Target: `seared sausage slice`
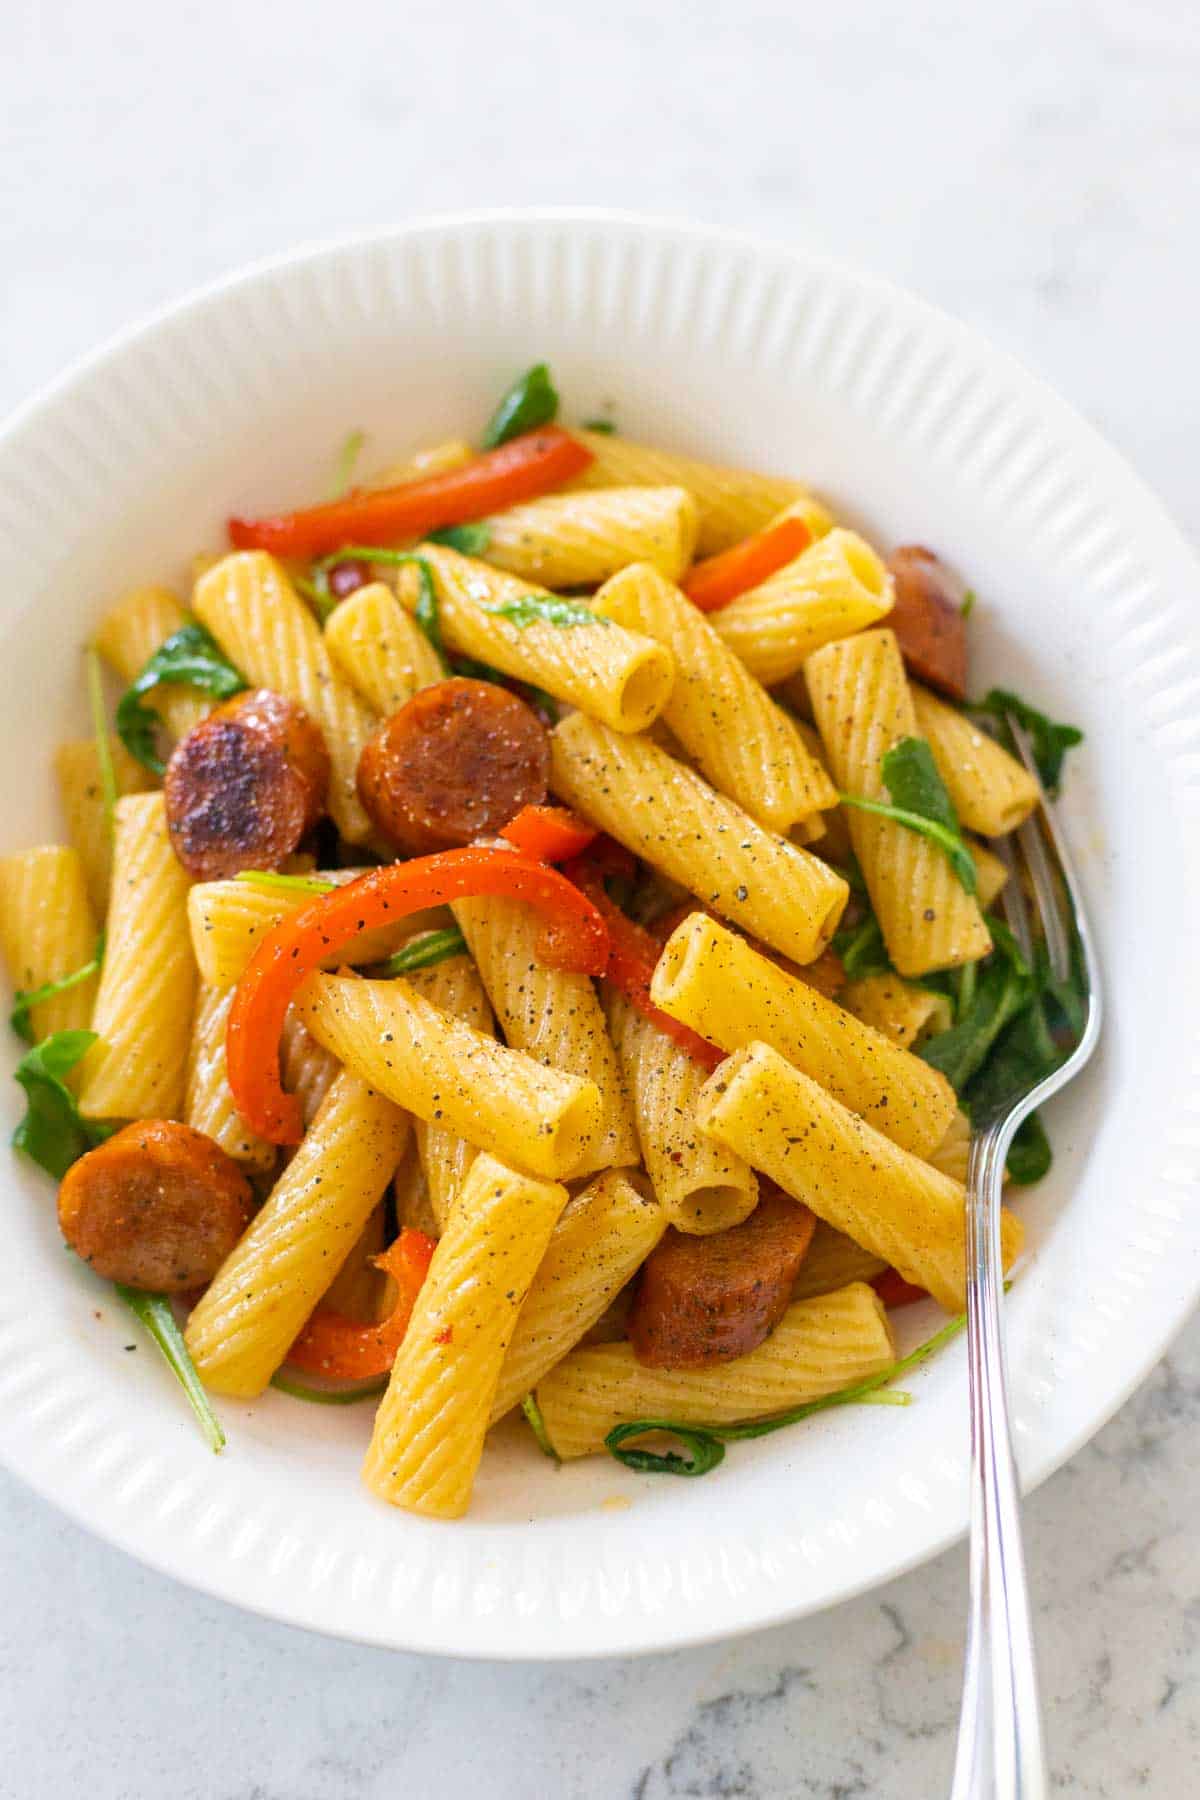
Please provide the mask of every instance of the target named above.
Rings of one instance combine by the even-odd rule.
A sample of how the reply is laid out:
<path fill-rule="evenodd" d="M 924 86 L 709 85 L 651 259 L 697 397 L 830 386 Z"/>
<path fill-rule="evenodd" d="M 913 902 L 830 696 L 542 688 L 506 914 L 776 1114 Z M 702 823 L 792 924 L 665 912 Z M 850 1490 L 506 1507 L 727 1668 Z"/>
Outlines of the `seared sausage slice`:
<path fill-rule="evenodd" d="M 208 1283 L 241 1237 L 255 1209 L 251 1186 L 237 1164 L 205 1134 L 174 1121 L 146 1120 L 130 1124 L 74 1164 L 61 1182 L 58 1201 L 59 1221 L 65 1239 L 99 1274 L 133 1287 L 160 1292 L 182 1292 Z"/>
<path fill-rule="evenodd" d="M 468 844 L 479 836 L 494 834 L 526 805 L 541 804 L 546 798 L 550 764 L 549 735 L 530 707 L 510 692 L 488 682 L 455 677 L 421 690 L 374 734 L 361 752 L 357 776 L 358 794 L 368 813 L 387 838 L 407 853 L 420 854 Z"/>
<path fill-rule="evenodd" d="M 746 1222 L 703 1238 L 669 1229 L 643 1266 L 627 1332 L 637 1359 L 645 1365 L 675 1369 L 699 1368 L 736 1358 L 756 1348 L 780 1320 L 790 1301 L 791 1290 L 816 1225 L 813 1213 L 764 1181 L 758 1205 Z"/>
<path fill-rule="evenodd" d="M 330 760 L 321 729 L 302 707 L 267 688 L 236 695 L 193 728 L 177 745 L 167 765 L 165 780 L 166 813 L 173 849 L 186 871 L 199 881 L 230 877 L 245 869 L 276 869 L 321 817 L 329 780 Z"/>
<path fill-rule="evenodd" d="M 967 593 L 962 583 L 935 554 L 919 545 L 899 547 L 888 561 L 895 583 L 895 606 L 884 623 L 895 631 L 907 667 L 914 676 L 959 702 L 965 700 L 967 691 L 967 640 L 962 608 Z"/>

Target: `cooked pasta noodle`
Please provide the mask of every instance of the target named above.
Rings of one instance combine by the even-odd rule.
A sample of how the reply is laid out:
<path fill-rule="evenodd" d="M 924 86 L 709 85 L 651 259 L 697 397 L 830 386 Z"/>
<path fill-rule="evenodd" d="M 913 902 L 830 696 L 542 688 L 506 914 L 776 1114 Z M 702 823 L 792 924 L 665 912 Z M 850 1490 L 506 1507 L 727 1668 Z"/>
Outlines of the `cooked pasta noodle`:
<path fill-rule="evenodd" d="M 98 930 L 88 897 L 82 860 L 75 850 L 60 845 L 48 845 L 0 858 L 0 945 L 14 988 L 28 993 L 72 974 L 88 963 L 95 954 Z M 85 1029 L 90 1025 L 98 984 L 94 976 L 30 1008 L 29 1022 L 35 1042 L 62 1030 Z"/>
<path fill-rule="evenodd" d="M 1033 811 L 1038 799 L 1038 785 L 1022 764 L 967 714 L 941 700 L 915 682 L 910 686 L 918 731 L 927 741 L 962 826 L 987 836 L 1001 836 L 1013 830 Z"/>
<path fill-rule="evenodd" d="M 948 1028 L 951 1022 L 951 1006 L 946 996 L 906 981 L 890 972 L 870 975 L 847 983 L 838 996 L 840 1005 L 862 1022 L 904 1049 L 908 1049 L 924 1037 Z"/>
<path fill-rule="evenodd" d="M 698 515 L 695 499 L 682 487 L 630 487 L 551 496 L 511 508 L 487 520 L 489 540 L 481 554 L 492 565 L 547 588 L 580 588 L 598 585 L 629 564 L 644 562 L 658 569 L 667 579 L 677 580 L 690 564 L 697 539 Z"/>
<path fill-rule="evenodd" d="M 443 679 L 446 671 L 426 635 L 402 607 L 392 589 L 380 581 L 360 588 L 335 608 L 325 628 L 324 640 L 336 669 L 374 712 L 386 718 L 400 709 L 419 690 Z"/>
<path fill-rule="evenodd" d="M 856 534 L 836 527 L 762 584 L 740 595 L 712 616 L 712 623 L 725 644 L 763 685 L 774 686 L 800 670 L 811 653 L 827 643 L 879 624 L 890 610 L 894 599 L 891 579 L 876 552 Z"/>
<path fill-rule="evenodd" d="M 415 1121 L 416 1146 L 431 1213 L 439 1232 L 478 1152 L 474 1144 L 446 1125 L 419 1118 Z M 454 956 L 408 977 L 413 988 L 422 997 L 484 1035 L 494 1035 L 493 1013 L 477 969 L 470 956 Z"/>
<path fill-rule="evenodd" d="M 144 587 L 130 591 L 105 614 L 95 636 L 96 648 L 126 685 L 133 682 L 165 640 L 185 625 L 186 615 L 178 599 L 168 588 Z M 144 703 L 160 715 L 172 739 L 179 739 L 210 712 L 214 703 L 192 687 L 170 684 L 150 691 Z"/>
<path fill-rule="evenodd" d="M 214 988 L 202 983 L 197 998 L 188 1063 L 184 1115 L 187 1124 L 205 1133 L 230 1156 L 256 1170 L 274 1168 L 275 1147 L 254 1135 L 239 1114 L 229 1084 L 226 1059 L 226 1029 L 235 990 Z"/>
<path fill-rule="evenodd" d="M 108 815 L 97 744 L 94 737 L 61 743 L 55 751 L 55 769 L 68 838 L 81 859 L 89 899 L 96 915 L 102 919 L 107 910 L 111 878 L 113 833 Z M 118 741 L 111 739 L 109 745 L 117 796 L 145 791 L 155 786 L 153 777 L 135 761 Z"/>
<path fill-rule="evenodd" d="M 871 1282 L 888 1267 L 883 1259 L 864 1249 L 844 1233 L 818 1219 L 808 1250 L 800 1267 L 792 1292 L 793 1301 L 833 1292 L 853 1282 Z"/>

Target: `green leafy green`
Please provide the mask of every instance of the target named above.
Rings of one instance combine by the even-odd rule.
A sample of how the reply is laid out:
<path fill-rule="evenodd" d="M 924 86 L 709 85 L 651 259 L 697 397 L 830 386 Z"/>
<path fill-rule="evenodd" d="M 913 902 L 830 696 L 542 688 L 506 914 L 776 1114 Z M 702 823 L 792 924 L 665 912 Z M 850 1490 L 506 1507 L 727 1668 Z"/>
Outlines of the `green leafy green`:
<path fill-rule="evenodd" d="M 355 467 L 366 441 L 364 433 L 359 429 L 348 434 L 341 447 L 335 463 L 334 474 L 328 494 L 329 501 L 340 499 L 350 488 Z"/>
<path fill-rule="evenodd" d="M 912 1396 L 889 1387 L 892 1382 L 918 1367 L 965 1329 L 966 1314 L 956 1316 L 924 1343 L 877 1375 L 821 1398 L 768 1417 L 732 1424 L 687 1424 L 659 1419 L 644 1419 L 615 1426 L 605 1437 L 605 1445 L 616 1459 L 639 1472 L 694 1477 L 707 1473 L 723 1461 L 725 1444 L 766 1436 L 825 1410 L 852 1404 L 908 1405 Z M 623 1448 L 628 1439 L 654 1432 L 665 1432 L 675 1437 L 691 1456 Z"/>
<path fill-rule="evenodd" d="M 412 552 L 400 551 L 383 546 L 356 546 L 344 547 L 313 564 L 313 571 L 316 589 L 322 590 L 329 569 L 343 561 L 352 560 L 390 567 L 412 566 L 418 571 L 418 598 L 414 616 L 418 624 L 439 656 L 444 659 L 445 653 L 441 635 L 438 599 L 431 569 L 427 560 Z"/>
<path fill-rule="evenodd" d="M 225 1435 L 208 1400 L 167 1297 L 160 1294 L 147 1292 L 116 1283 L 115 1289 L 120 1299 L 138 1319 L 154 1341 L 183 1390 L 213 1452 L 218 1454 L 225 1446 Z"/>
<path fill-rule="evenodd" d="M 608 418 L 598 417 L 583 421 L 582 428 L 597 434 L 606 435 L 615 435 L 617 429 L 614 421 Z"/>
<path fill-rule="evenodd" d="M 277 1371 L 271 1378 L 270 1385 L 285 1394 L 310 1403 L 333 1406 L 342 1406 L 354 1404 L 382 1393 L 388 1386 L 389 1377 L 384 1376 L 357 1387 L 343 1389 L 314 1387 L 294 1380 Z"/>
<path fill-rule="evenodd" d="M 412 940 L 378 966 L 379 974 L 385 976 L 400 975 L 431 966 L 466 951 L 466 942 L 457 927 L 427 931 Z"/>
<path fill-rule="evenodd" d="M 1018 1185 L 1031 1185 L 1042 1179 L 1049 1169 L 1053 1159 L 1050 1143 L 1039 1115 L 1035 1112 L 1025 1119 L 1018 1128 L 1007 1156 L 1007 1172 L 1011 1180 Z"/>
<path fill-rule="evenodd" d="M 1083 741 L 1083 732 L 1075 726 L 1056 722 L 1009 690 L 993 687 L 981 701 L 971 703 L 970 711 L 989 713 L 1004 722 L 1010 713 L 1029 735 L 1034 758 L 1043 788 L 1052 796 L 1057 793 L 1061 780 L 1065 752 Z"/>
<path fill-rule="evenodd" d="M 899 741 L 882 757 L 881 772 L 893 801 L 892 805 L 845 794 L 839 795 L 843 804 L 889 819 L 930 839 L 944 852 L 965 892 L 973 895 L 977 889 L 977 871 L 964 838 L 951 799 L 937 768 L 927 741 L 912 736 Z"/>
<path fill-rule="evenodd" d="M 315 581 L 294 573 L 292 580 L 294 587 L 310 604 L 323 628 L 338 604 L 338 599 L 330 590 L 324 580 Z"/>
<path fill-rule="evenodd" d="M 983 1065 L 1002 1031 L 1030 1001 L 1036 989 L 1032 972 L 1008 930 L 997 921 L 989 921 L 996 949 L 978 968 L 972 988 L 964 1006 L 957 1011 L 954 1025 L 924 1041 L 916 1053 L 944 1074 L 960 1095 Z"/>
<path fill-rule="evenodd" d="M 493 601 L 475 600 L 481 609 L 494 616 L 503 618 L 520 630 L 539 622 L 565 629 L 586 625 L 610 625 L 610 621 L 581 602 L 549 593 L 531 593 L 504 600 Z"/>
<path fill-rule="evenodd" d="M 110 841 L 115 827 L 115 808 L 118 795 L 117 782 L 105 707 L 102 672 L 98 653 L 90 646 L 86 652 L 86 674 L 90 712 L 96 749 L 105 824 Z"/>
<path fill-rule="evenodd" d="M 118 735 L 131 754 L 144 766 L 160 776 L 166 767 L 156 753 L 155 739 L 161 720 L 158 714 L 145 705 L 141 697 L 159 685 L 187 685 L 221 700 L 229 698 L 249 686 L 242 675 L 228 660 L 204 625 L 192 620 L 173 633 L 155 651 L 119 703 L 115 719 Z"/>
<path fill-rule="evenodd" d="M 542 1414 L 534 1393 L 530 1391 L 521 1403 L 521 1409 L 543 1454 L 558 1464 L 560 1460 L 551 1440 Z"/>
<path fill-rule="evenodd" d="M 55 1032 L 22 1057 L 13 1075 L 25 1091 L 27 1112 L 12 1134 L 12 1144 L 28 1155 L 53 1177 L 60 1180 L 78 1158 L 110 1135 L 113 1127 L 83 1119 L 64 1079 L 98 1038 L 90 1029 Z"/>
<path fill-rule="evenodd" d="M 279 890 L 285 892 L 301 892 L 317 896 L 331 891 L 337 884 L 323 877 L 312 875 L 292 875 L 274 871 L 258 870 L 241 870 L 233 879 L 263 888 Z"/>
<path fill-rule="evenodd" d="M 34 1038 L 30 1014 L 32 1008 L 82 984 L 98 973 L 103 959 L 106 934 L 101 932 L 91 959 L 68 975 L 45 983 L 33 990 L 16 990 L 9 1022 L 16 1035 L 27 1043 L 34 1044 Z"/>
<path fill-rule="evenodd" d="M 485 429 L 481 440 L 484 450 L 495 449 L 517 436 L 553 421 L 557 415 L 559 398 L 546 363 L 537 363 L 518 378 L 503 396 Z"/>
<path fill-rule="evenodd" d="M 965 622 L 974 610 L 977 603 L 977 595 L 974 589 L 969 589 L 965 594 L 960 607 L 960 616 Z"/>
<path fill-rule="evenodd" d="M 485 521 L 475 521 L 431 531 L 427 536 L 427 541 L 449 547 L 464 555 L 479 557 L 488 547 L 491 540 L 491 529 Z"/>
<path fill-rule="evenodd" d="M 886 952 L 881 928 L 873 912 L 869 912 L 856 925 L 836 932 L 832 941 L 832 947 L 841 960 L 847 979 L 856 980 L 872 975 L 888 973 L 892 966 Z"/>

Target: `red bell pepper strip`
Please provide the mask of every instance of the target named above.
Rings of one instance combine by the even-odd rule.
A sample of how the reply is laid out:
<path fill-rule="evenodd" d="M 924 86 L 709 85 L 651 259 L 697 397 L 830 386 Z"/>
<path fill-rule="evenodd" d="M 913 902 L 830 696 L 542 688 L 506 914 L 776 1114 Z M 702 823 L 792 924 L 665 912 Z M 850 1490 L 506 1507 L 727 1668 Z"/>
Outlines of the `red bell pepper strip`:
<path fill-rule="evenodd" d="M 548 492 L 579 473 L 592 459 L 591 452 L 560 428 L 551 425 L 524 435 L 457 468 L 432 476 L 374 491 L 362 491 L 301 511 L 257 519 L 231 518 L 227 524 L 233 548 L 267 550 L 282 558 L 318 558 L 351 543 L 387 544 L 400 539 L 423 536 L 434 529 L 469 522 Z"/>
<path fill-rule="evenodd" d="M 608 930 L 610 945 L 607 978 L 639 1011 L 693 1058 L 712 1071 L 724 1058 L 726 1053 L 654 1005 L 650 997 L 650 982 L 661 950 L 651 933 L 628 917 L 607 895 L 599 868 L 585 856 L 565 866 L 562 872 L 586 894 L 603 917 Z"/>
<path fill-rule="evenodd" d="M 578 856 L 592 844 L 599 834 L 596 828 L 588 824 L 568 808 L 550 805 L 527 805 L 501 830 L 501 835 L 523 853 L 540 861 L 558 863 Z"/>
<path fill-rule="evenodd" d="M 887 1308 L 897 1308 L 916 1303 L 930 1298 L 927 1290 L 909 1282 L 894 1268 L 888 1268 L 872 1280 L 871 1285 Z"/>
<path fill-rule="evenodd" d="M 238 983 L 227 1027 L 227 1067 L 235 1104 L 250 1128 L 272 1143 L 296 1143 L 302 1137 L 303 1123 L 299 1101 L 282 1090 L 277 1050 L 287 1010 L 303 979 L 350 938 L 367 929 L 389 924 L 427 907 L 467 898 L 495 894 L 528 901 L 557 926 L 554 954 L 558 966 L 598 975 L 608 966 L 608 935 L 604 920 L 590 900 L 556 870 L 512 850 L 476 846 L 448 851 L 378 868 L 316 899 L 281 921 L 260 944 Z"/>
<path fill-rule="evenodd" d="M 800 518 L 788 517 L 743 540 L 729 549 L 694 565 L 681 584 L 682 590 L 699 609 L 706 612 L 720 609 L 738 596 L 761 583 L 799 555 L 812 541 L 811 531 Z"/>
<path fill-rule="evenodd" d="M 406 1331 L 417 1296 L 436 1247 L 436 1241 L 416 1229 L 404 1228 L 392 1245 L 372 1262 L 395 1280 L 398 1292 L 395 1306 L 389 1316 L 376 1324 L 362 1323 L 330 1309 L 320 1308 L 312 1315 L 288 1352 L 287 1363 L 312 1375 L 357 1381 L 389 1372 Z"/>

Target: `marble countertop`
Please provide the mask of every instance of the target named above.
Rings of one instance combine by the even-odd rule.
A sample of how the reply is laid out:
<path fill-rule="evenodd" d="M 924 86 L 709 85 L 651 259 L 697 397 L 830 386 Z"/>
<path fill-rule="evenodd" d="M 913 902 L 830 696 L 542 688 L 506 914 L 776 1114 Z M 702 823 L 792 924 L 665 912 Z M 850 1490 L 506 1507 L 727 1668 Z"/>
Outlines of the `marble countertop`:
<path fill-rule="evenodd" d="M 0 13 L 0 64 L 8 75 L 0 145 L 5 274 L 0 293 L 0 411 L 114 330 L 203 280 L 289 244 L 438 209 L 526 202 L 591 203 L 694 216 L 810 243 L 892 275 L 1020 354 L 1100 425 L 1200 538 L 1194 447 L 1200 387 L 1194 351 L 1200 205 L 1200 34 L 1193 0 L 1018 0 L 985 11 L 950 0 L 857 0 L 833 13 L 809 0 L 526 8 L 364 0 L 351 12 L 284 0 L 28 4 Z M 637 1662 L 497 1668 L 360 1650 L 267 1624 L 185 1591 L 99 1545 L 0 1475 L 0 1796 L 129 1800 L 383 1800 L 384 1795 L 749 1800 L 931 1800 L 947 1791 L 953 1750 L 966 1593 L 962 1550 L 828 1615 L 726 1645 Z M 1056 1795 L 1183 1798 L 1200 1789 L 1200 1324 L 1195 1323 L 1120 1415 L 1027 1505 L 1027 1526 Z"/>

